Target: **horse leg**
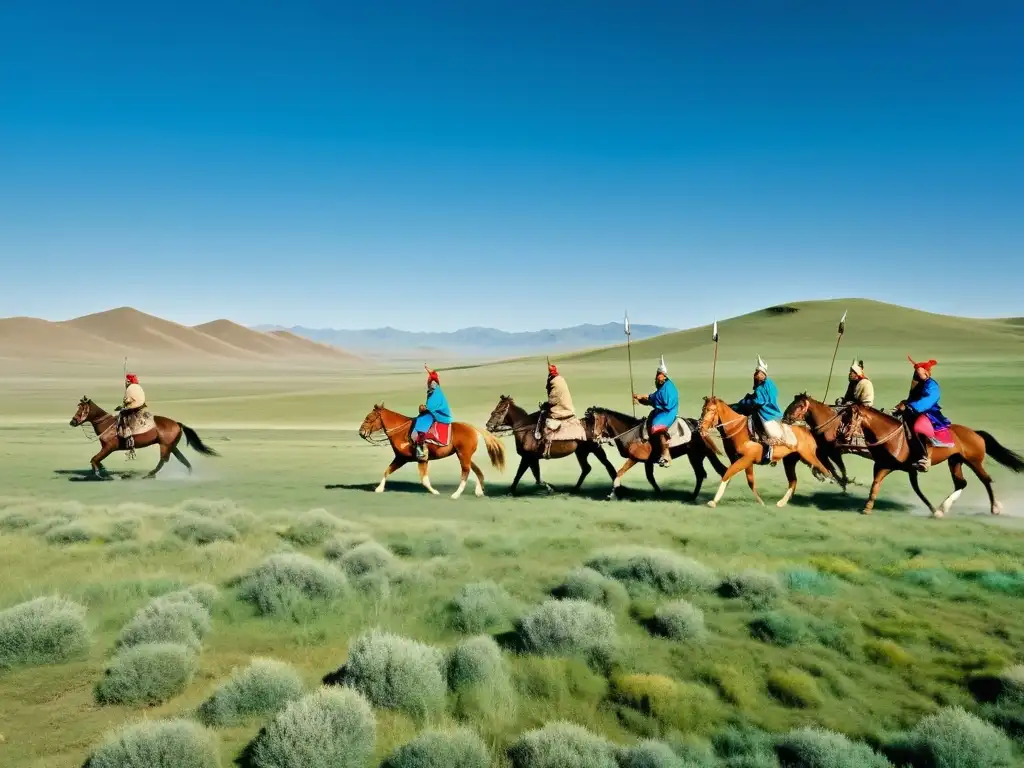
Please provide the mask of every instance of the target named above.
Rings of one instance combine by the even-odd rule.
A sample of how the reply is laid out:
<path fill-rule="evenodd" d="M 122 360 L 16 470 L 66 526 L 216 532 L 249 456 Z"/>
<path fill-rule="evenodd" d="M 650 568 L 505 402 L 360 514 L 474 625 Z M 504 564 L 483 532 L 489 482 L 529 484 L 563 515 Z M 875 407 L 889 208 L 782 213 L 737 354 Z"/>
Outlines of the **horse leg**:
<path fill-rule="evenodd" d="M 661 489 L 658 485 L 655 479 L 654 468 L 654 462 L 644 462 L 646 476 L 649 482 L 654 489 L 656 493 L 661 493 Z"/>
<path fill-rule="evenodd" d="M 432 486 L 430 482 L 427 469 L 428 465 L 427 461 L 418 462 L 418 466 L 421 483 L 432 495 L 440 495 Z"/>
<path fill-rule="evenodd" d="M 757 491 L 755 473 L 753 465 L 746 467 L 745 474 L 749 488 L 750 488 L 755 499 L 761 507 L 766 505 L 763 500 L 759 495 Z"/>
<path fill-rule="evenodd" d="M 695 487 L 691 498 L 691 502 L 695 502 L 699 495 L 703 483 L 707 476 L 707 473 L 704 467 L 703 455 L 696 451 L 692 450 L 687 454 L 695 476 Z"/>
<path fill-rule="evenodd" d="M 935 515 L 936 508 L 932 506 L 930 502 L 921 489 L 919 483 L 918 470 L 910 469 L 908 473 L 911 485 L 917 495 L 933 514 L 934 517 Z"/>
<path fill-rule="evenodd" d="M 457 489 L 451 496 L 452 499 L 458 499 L 463 492 L 469 477 L 471 460 L 468 456 L 465 457 L 460 455 L 461 472 L 460 483 Z"/>
<path fill-rule="evenodd" d="M 786 476 L 789 484 L 786 492 L 782 498 L 777 502 L 776 506 L 780 508 L 785 507 L 791 499 L 794 494 L 797 487 L 797 479 L 796 468 L 800 459 L 799 454 L 790 454 L 783 458 L 783 464 Z"/>
<path fill-rule="evenodd" d="M 834 449 L 832 456 L 830 457 L 833 461 L 834 465 L 838 468 L 841 474 L 837 479 L 843 492 L 847 493 L 850 480 L 841 453 L 838 449 Z M 828 467 L 833 470 L 833 476 L 836 476 L 833 467 Z"/>
<path fill-rule="evenodd" d="M 883 480 L 892 470 L 881 465 L 876 462 L 874 466 L 874 474 L 869 496 L 862 514 L 868 515 L 872 514 L 873 508 Z"/>
<path fill-rule="evenodd" d="M 484 476 L 480 468 L 475 463 L 471 461 L 469 466 L 474 474 L 475 486 L 474 495 L 477 497 L 484 497 Z"/>
<path fill-rule="evenodd" d="M 612 489 L 608 499 L 613 500 L 617 499 L 617 491 L 621 484 L 621 479 L 638 461 L 630 456 L 616 474 L 613 480 Z"/>
<path fill-rule="evenodd" d="M 575 453 L 577 459 L 580 466 L 581 472 L 578 480 L 573 489 L 574 492 L 578 492 L 592 469 L 589 463 L 586 449 L 581 446 Z"/>
<path fill-rule="evenodd" d="M 387 479 L 389 475 L 396 471 L 403 466 L 410 460 L 405 457 L 396 455 L 395 459 L 390 464 L 385 470 L 382 479 L 379 484 L 375 489 L 375 493 L 382 493 L 385 489 Z"/>
<path fill-rule="evenodd" d="M 541 479 L 540 464 L 540 457 L 535 455 L 532 459 L 531 469 L 535 479 L 536 485 L 541 486 L 547 494 L 553 494 L 555 489 Z"/>
<path fill-rule="evenodd" d="M 993 481 L 991 477 L 982 464 L 983 458 L 976 463 L 972 461 L 965 459 L 967 464 L 985 487 L 990 500 L 991 510 L 991 514 L 998 515 L 1002 513 L 1002 506 L 996 499 L 994 494 Z"/>
<path fill-rule="evenodd" d="M 192 466 L 180 449 L 176 446 L 172 448 L 172 453 L 176 459 L 186 467 L 190 475 L 192 474 Z"/>
<path fill-rule="evenodd" d="M 951 508 L 960 496 L 967 483 L 963 475 L 963 456 L 955 455 L 949 458 L 948 463 L 950 472 L 954 486 L 954 490 L 939 506 L 932 514 L 936 517 L 941 517 L 950 512 Z"/>
<path fill-rule="evenodd" d="M 710 508 L 716 508 L 723 495 L 730 480 L 740 472 L 746 471 L 748 467 L 752 468 L 755 458 L 754 453 L 745 453 L 740 455 L 737 459 L 726 471 L 722 476 L 720 483 L 714 498 L 707 503 Z"/>
<path fill-rule="evenodd" d="M 616 474 L 616 470 L 607 457 L 607 455 L 604 449 L 601 445 L 596 445 L 592 451 L 602 464 L 608 473 L 610 479 L 614 481 Z"/>
<path fill-rule="evenodd" d="M 159 446 L 160 450 L 160 458 L 158 464 L 151 472 L 146 475 L 144 479 L 153 479 L 167 462 L 171 455 L 171 446 L 168 444 L 162 444 Z"/>
<path fill-rule="evenodd" d="M 102 479 L 106 476 L 106 472 L 102 465 L 102 461 L 112 453 L 115 449 L 117 443 L 111 443 L 103 442 L 99 451 L 90 461 L 94 474 L 97 479 Z"/>
<path fill-rule="evenodd" d="M 517 492 L 517 488 L 520 481 L 527 469 L 531 464 L 531 460 L 527 455 L 522 455 L 520 463 L 510 488 L 510 494 L 514 496 Z"/>

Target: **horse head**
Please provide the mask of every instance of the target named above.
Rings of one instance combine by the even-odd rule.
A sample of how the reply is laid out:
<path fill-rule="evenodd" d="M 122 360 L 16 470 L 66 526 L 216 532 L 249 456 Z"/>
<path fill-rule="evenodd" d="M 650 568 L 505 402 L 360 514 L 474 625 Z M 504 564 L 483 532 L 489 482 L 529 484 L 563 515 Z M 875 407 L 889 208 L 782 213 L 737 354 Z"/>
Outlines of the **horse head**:
<path fill-rule="evenodd" d="M 791 403 L 784 412 L 783 419 L 783 423 L 792 424 L 796 422 L 806 421 L 807 414 L 809 413 L 811 404 L 811 399 L 805 391 L 796 395 Z"/>
<path fill-rule="evenodd" d="M 70 427 L 76 427 L 80 426 L 88 421 L 92 407 L 92 400 L 87 396 L 83 396 L 79 402 L 75 413 L 70 421 Z"/>
<path fill-rule="evenodd" d="M 596 406 L 591 406 L 586 411 L 584 415 L 584 422 L 589 423 L 593 435 L 596 439 L 610 437 L 614 437 L 614 431 L 611 427 L 607 412 Z"/>
<path fill-rule="evenodd" d="M 513 397 L 502 394 L 497 404 L 491 413 L 485 427 L 488 432 L 494 433 L 500 430 L 511 426 L 507 421 L 510 410 L 514 402 Z"/>
<path fill-rule="evenodd" d="M 711 396 L 705 396 L 703 400 L 701 415 L 699 419 L 699 431 L 702 437 L 706 437 L 709 431 L 722 423 L 721 415 L 718 407 L 721 402 L 717 397 Z"/>
<path fill-rule="evenodd" d="M 384 408 L 383 403 L 373 405 L 372 409 L 364 419 L 358 431 L 359 436 L 366 441 L 373 433 L 384 429 L 382 412 Z"/>

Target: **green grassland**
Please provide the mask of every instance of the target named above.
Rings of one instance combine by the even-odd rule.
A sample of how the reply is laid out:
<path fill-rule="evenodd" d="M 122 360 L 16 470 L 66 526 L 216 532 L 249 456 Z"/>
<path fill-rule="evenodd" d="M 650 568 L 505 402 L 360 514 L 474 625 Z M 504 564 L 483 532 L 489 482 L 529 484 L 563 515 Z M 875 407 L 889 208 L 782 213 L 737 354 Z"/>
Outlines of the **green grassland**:
<path fill-rule="evenodd" d="M 510 441 L 504 475 L 484 463 L 488 497 L 431 497 L 419 486 L 412 466 L 399 471 L 382 496 L 370 492 L 390 459 L 389 451 L 361 442 L 354 430 L 375 401 L 411 414 L 423 397 L 421 371 L 222 371 L 168 364 L 141 371 L 153 411 L 192 425 L 221 458 L 197 457 L 192 477 L 172 462 L 155 482 L 136 479 L 156 463 L 155 449 L 143 449 L 134 463 L 116 454 L 105 465 L 123 479 L 96 483 L 82 477 L 96 446 L 68 423 L 83 393 L 113 407 L 119 395 L 120 362 L 110 376 L 94 367 L 12 364 L 0 379 L 0 611 L 40 596 L 59 595 L 85 606 L 88 644 L 61 659 L 0 664 L 0 766 L 80 766 L 109 731 L 139 718 L 192 717 L 217 686 L 256 656 L 293 664 L 309 693 L 346 663 L 353 640 L 375 627 L 447 650 L 476 633 L 498 637 L 506 670 L 482 690 L 448 690 L 440 704 L 420 709 L 377 704 L 373 767 L 425 728 L 464 724 L 482 736 L 495 766 L 511 765 L 507 750 L 523 733 L 560 719 L 577 723 L 623 746 L 657 738 L 694 757 L 729 726 L 751 726 L 776 733 L 816 724 L 878 746 L 942 707 L 961 706 L 1020 736 L 1024 704 L 991 704 L 986 683 L 1024 660 L 1024 478 L 990 466 L 1006 516 L 992 518 L 982 486 L 973 478 L 948 519 L 931 520 L 899 473 L 886 480 L 874 517 L 859 516 L 867 488 L 854 486 L 848 495 L 800 470 L 800 486 L 789 508 L 756 507 L 744 482 L 731 484 L 718 510 L 683 502 L 694 482 L 687 461 L 657 472 L 665 493 L 655 497 L 638 469 L 626 477 L 627 499 L 604 501 L 610 482 L 597 463 L 581 494 L 540 495 L 525 478 L 523 498 L 505 494 L 517 461 Z M 1009 448 L 1024 450 L 1024 327 L 1019 322 L 952 319 L 864 301 L 795 304 L 796 312 L 762 312 L 722 322 L 716 393 L 734 399 L 747 392 L 757 353 L 767 360 L 785 406 L 798 391 L 823 395 L 839 315 L 851 310 L 829 397 L 841 394 L 850 357 L 864 357 L 881 406 L 905 397 L 911 372 L 905 357 L 936 358 L 945 411 L 954 421 L 990 431 Z M 153 598 L 202 582 L 217 588 L 191 677 L 156 703 L 99 704 L 95 690 L 112 660 L 123 629 Z M 571 642 L 546 644 L 517 622 L 548 600 L 570 572 L 590 562 L 620 579 L 600 581 L 594 596 L 613 616 L 615 643 L 579 624 Z M 529 406 L 544 395 L 542 358 L 440 372 L 457 419 L 481 425 L 502 392 Z M 646 392 L 661 353 L 680 388 L 683 414 L 696 416 L 711 383 L 709 327 L 633 344 L 635 387 Z M 348 586 L 320 599 L 288 594 L 270 613 L 243 598 L 254 588 L 238 581 L 269 555 L 297 552 L 347 571 Z M 592 404 L 630 410 L 625 348 L 578 353 L 558 360 L 579 410 Z M 659 566 L 694 583 L 628 577 L 595 554 L 623 546 L 667 551 L 678 559 Z M 266 713 L 214 728 L 223 765 L 230 765 L 273 717 Z M 545 478 L 561 489 L 574 483 L 578 470 L 572 458 L 543 464 Z M 782 468 L 757 468 L 760 491 L 770 502 L 783 494 Z M 431 479 L 442 494 L 455 488 L 458 467 L 450 461 L 431 466 Z M 681 597 L 703 612 L 704 631 L 694 628 L 665 605 Z M 952 486 L 942 465 L 926 475 L 922 487 L 938 502 Z M 373 539 L 388 550 L 363 550 L 365 561 L 343 555 L 348 545 Z M 871 477 L 867 461 L 850 458 L 850 473 L 863 483 Z M 464 586 L 490 584 L 456 600 Z M 699 502 L 715 492 L 712 476 Z"/>

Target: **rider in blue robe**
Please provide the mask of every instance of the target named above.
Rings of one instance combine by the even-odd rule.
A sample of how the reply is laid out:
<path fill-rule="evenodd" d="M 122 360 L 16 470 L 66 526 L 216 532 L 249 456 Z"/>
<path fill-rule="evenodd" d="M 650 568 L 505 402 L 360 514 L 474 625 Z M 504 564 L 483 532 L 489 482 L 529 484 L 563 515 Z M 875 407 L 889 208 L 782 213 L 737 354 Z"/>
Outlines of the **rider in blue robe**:
<path fill-rule="evenodd" d="M 660 454 L 659 465 L 664 467 L 671 464 L 669 428 L 673 426 L 678 418 L 679 404 L 678 390 L 675 385 L 668 377 L 666 364 L 662 356 L 655 380 L 656 388 L 650 395 L 642 396 L 634 393 L 634 401 L 651 406 L 652 410 L 648 417 L 648 428 L 652 441 L 660 442 Z"/>
<path fill-rule="evenodd" d="M 754 390 L 736 403 L 731 405 L 732 409 L 741 415 L 756 416 L 764 436 L 773 444 L 783 444 L 785 439 L 782 424 L 783 413 L 778 404 L 778 388 L 768 376 L 767 365 L 759 355 L 754 374 Z"/>
<path fill-rule="evenodd" d="M 426 402 L 419 407 L 419 416 L 415 419 L 411 434 L 411 438 L 416 447 L 417 460 L 427 461 L 427 448 L 424 442 L 426 434 L 434 423 L 449 424 L 453 421 L 449 404 L 440 384 L 438 374 L 427 367 L 428 374 Z"/>

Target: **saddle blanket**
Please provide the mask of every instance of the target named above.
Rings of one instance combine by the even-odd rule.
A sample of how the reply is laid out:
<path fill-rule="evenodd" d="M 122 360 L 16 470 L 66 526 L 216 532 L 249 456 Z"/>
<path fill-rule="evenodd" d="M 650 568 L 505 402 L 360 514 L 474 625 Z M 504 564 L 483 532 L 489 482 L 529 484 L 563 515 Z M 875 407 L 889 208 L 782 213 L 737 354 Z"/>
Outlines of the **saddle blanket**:
<path fill-rule="evenodd" d="M 934 429 L 934 437 L 931 441 L 934 447 L 951 447 L 956 444 L 950 427 L 942 427 Z"/>
<path fill-rule="evenodd" d="M 679 417 L 673 425 L 668 429 L 669 435 L 669 446 L 674 447 L 689 443 L 692 437 L 692 430 L 689 424 L 685 418 Z M 650 442 L 649 423 L 645 418 L 641 432 L 641 437 L 643 441 Z"/>
<path fill-rule="evenodd" d="M 136 436 L 149 432 L 156 428 L 155 418 L 151 412 L 147 410 L 142 410 L 137 412 L 124 414 L 121 419 L 118 430 L 120 437 Z"/>
<path fill-rule="evenodd" d="M 544 436 L 554 441 L 583 441 L 587 439 L 585 427 L 578 417 L 572 417 L 562 420 L 549 418 L 544 420 Z M 535 431 L 535 437 L 540 437 L 537 433 L 539 429 Z"/>
<path fill-rule="evenodd" d="M 450 443 L 453 424 L 443 424 L 435 421 L 427 431 L 424 436 L 423 443 L 430 444 L 441 447 L 445 447 Z"/>
<path fill-rule="evenodd" d="M 777 421 L 764 423 L 754 416 L 749 416 L 747 425 L 749 433 L 758 441 L 767 446 L 781 446 L 794 447 L 799 443 L 791 425 Z M 772 435 L 768 431 L 778 431 L 777 435 Z"/>

